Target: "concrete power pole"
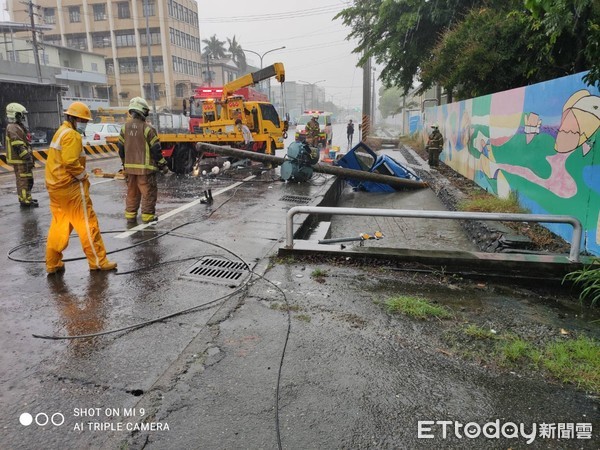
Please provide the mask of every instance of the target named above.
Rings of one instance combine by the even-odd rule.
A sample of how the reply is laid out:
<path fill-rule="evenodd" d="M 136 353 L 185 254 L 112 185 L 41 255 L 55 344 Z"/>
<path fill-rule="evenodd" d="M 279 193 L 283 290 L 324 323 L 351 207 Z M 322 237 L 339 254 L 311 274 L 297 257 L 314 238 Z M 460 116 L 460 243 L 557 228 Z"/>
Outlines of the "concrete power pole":
<path fill-rule="evenodd" d="M 361 134 L 361 141 L 365 141 L 368 136 L 370 131 L 371 121 L 371 60 L 369 57 L 363 67 L 363 92 L 362 111 Z"/>
<path fill-rule="evenodd" d="M 33 10 L 34 6 L 39 9 L 39 6 L 33 4 L 32 0 L 28 2 L 30 20 L 31 26 L 33 47 L 33 51 L 35 64 L 38 78 L 38 81 L 41 85 L 42 81 L 41 68 L 39 58 L 39 53 L 37 39 L 37 34 L 35 26 L 34 14 Z M 28 3 L 22 2 L 24 4 Z"/>

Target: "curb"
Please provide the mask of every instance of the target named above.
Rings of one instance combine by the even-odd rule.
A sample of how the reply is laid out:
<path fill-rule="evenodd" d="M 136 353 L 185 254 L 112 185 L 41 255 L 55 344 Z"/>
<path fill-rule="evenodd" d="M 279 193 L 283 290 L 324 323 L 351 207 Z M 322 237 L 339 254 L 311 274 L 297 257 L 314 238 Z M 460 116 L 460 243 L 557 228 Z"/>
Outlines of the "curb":
<path fill-rule="evenodd" d="M 118 155 L 118 148 L 116 144 L 106 144 L 102 145 L 85 145 L 83 148 L 87 157 L 91 159 L 98 159 L 114 157 Z M 46 163 L 48 149 L 32 150 L 35 164 L 34 168 L 44 167 Z M 6 155 L 2 154 L 0 157 L 0 173 L 8 173 L 14 171 L 12 166 L 6 162 Z"/>

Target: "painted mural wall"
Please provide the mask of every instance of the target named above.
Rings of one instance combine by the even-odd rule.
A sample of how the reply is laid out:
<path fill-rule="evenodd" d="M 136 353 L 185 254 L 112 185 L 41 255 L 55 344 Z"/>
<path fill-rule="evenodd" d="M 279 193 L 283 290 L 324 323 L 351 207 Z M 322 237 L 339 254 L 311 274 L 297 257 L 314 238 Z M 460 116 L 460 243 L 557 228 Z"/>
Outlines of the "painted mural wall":
<path fill-rule="evenodd" d="M 445 140 L 441 160 L 453 169 L 492 193 L 504 198 L 512 192 L 516 192 L 522 206 L 535 214 L 573 215 L 580 220 L 584 228 L 583 249 L 600 256 L 600 93 L 597 88 L 588 86 L 581 80 L 585 73 L 559 79 L 441 106 L 426 108 L 423 122 L 427 128 L 421 128 L 424 140 L 431 124 L 438 123 Z M 570 242 L 573 228 L 565 224 L 543 224 L 549 229 Z"/>

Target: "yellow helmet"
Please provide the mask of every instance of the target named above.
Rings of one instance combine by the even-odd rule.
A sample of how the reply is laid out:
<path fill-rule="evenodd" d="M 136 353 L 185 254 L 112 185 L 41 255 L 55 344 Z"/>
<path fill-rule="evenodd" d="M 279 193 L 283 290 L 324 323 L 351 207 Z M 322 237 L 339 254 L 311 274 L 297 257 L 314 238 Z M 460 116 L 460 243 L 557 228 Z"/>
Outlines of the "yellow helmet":
<path fill-rule="evenodd" d="M 7 119 L 12 120 L 19 121 L 23 119 L 24 115 L 28 113 L 25 107 L 18 103 L 9 103 L 6 108 L 6 113 Z"/>
<path fill-rule="evenodd" d="M 64 114 L 78 118 L 88 121 L 92 119 L 91 112 L 88 106 L 81 102 L 76 101 L 72 103 L 64 113 Z"/>
<path fill-rule="evenodd" d="M 149 112 L 149 106 L 145 99 L 144 99 L 140 97 L 135 97 L 130 100 L 129 108 L 129 112 L 134 111 L 141 113 L 144 117 L 148 116 Z"/>

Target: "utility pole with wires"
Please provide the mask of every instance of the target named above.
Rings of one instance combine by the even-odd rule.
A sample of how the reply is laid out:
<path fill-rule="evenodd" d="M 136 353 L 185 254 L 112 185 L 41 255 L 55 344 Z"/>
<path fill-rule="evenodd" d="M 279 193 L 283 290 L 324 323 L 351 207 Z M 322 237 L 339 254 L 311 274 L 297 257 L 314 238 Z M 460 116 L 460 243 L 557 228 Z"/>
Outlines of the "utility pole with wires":
<path fill-rule="evenodd" d="M 371 119 L 372 112 L 371 111 L 371 62 L 371 58 L 368 58 L 363 66 L 363 88 L 362 111 L 362 120 L 360 126 L 360 140 L 364 142 L 370 133 Z"/>
<path fill-rule="evenodd" d="M 39 59 L 39 52 L 37 38 L 37 34 L 34 17 L 37 13 L 34 13 L 34 7 L 38 9 L 42 8 L 38 5 L 34 5 L 32 0 L 29 0 L 29 2 L 20 2 L 28 6 L 31 25 L 32 36 L 33 50 L 35 64 L 39 83 L 42 83 L 41 65 Z"/>

